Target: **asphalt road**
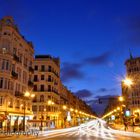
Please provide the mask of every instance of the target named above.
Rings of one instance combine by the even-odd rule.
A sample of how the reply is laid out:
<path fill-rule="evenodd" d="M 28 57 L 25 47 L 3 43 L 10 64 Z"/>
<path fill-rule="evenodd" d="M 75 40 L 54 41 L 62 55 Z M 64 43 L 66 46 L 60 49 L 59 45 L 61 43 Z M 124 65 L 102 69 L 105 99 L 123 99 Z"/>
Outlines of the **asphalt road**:
<path fill-rule="evenodd" d="M 14 140 L 12 139 L 21 140 L 140 140 L 140 134 L 131 132 L 127 132 L 116 130 L 114 130 L 108 127 L 104 121 L 100 120 L 96 120 L 89 122 L 78 127 L 69 128 L 65 129 L 57 130 L 53 130 L 45 132 L 44 132 L 37 137 L 33 136 L 16 136 L 4 138 L 0 138 L 0 139 L 5 140 L 3 139 L 10 140 Z"/>

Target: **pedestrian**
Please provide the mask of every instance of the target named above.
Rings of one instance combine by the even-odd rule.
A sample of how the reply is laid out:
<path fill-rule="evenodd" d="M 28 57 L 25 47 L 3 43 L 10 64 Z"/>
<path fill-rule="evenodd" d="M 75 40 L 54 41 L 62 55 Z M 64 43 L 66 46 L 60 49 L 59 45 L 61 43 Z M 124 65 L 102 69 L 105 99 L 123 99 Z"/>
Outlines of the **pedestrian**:
<path fill-rule="evenodd" d="M 125 132 L 128 128 L 128 123 L 126 121 L 124 122 Z"/>
<path fill-rule="evenodd" d="M 133 131 L 134 133 L 134 129 L 135 125 L 134 120 L 132 124 Z"/>

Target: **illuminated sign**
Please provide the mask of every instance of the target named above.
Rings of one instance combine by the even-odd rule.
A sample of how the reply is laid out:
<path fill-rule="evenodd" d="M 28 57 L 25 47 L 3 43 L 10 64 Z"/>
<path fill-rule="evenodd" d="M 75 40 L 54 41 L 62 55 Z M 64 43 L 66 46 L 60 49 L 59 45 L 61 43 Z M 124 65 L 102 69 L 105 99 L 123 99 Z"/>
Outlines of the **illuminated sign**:
<path fill-rule="evenodd" d="M 125 111 L 125 116 L 129 117 L 130 115 L 130 111 L 128 110 Z"/>
<path fill-rule="evenodd" d="M 111 117 L 111 120 L 115 120 L 115 116 L 113 114 Z"/>

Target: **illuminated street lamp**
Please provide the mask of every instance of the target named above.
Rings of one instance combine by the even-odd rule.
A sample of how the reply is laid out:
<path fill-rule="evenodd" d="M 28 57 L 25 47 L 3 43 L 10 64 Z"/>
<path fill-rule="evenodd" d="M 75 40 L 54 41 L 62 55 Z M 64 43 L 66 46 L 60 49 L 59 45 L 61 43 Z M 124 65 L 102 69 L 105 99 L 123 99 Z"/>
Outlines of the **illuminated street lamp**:
<path fill-rule="evenodd" d="M 121 95 L 119 98 L 120 103 L 121 102 L 125 101 L 124 100 L 124 99 Z"/>
<path fill-rule="evenodd" d="M 67 106 L 65 105 L 63 105 L 63 109 L 66 110 L 67 108 Z"/>
<path fill-rule="evenodd" d="M 72 108 L 70 108 L 70 111 L 73 112 L 75 110 Z"/>
<path fill-rule="evenodd" d="M 125 86 L 130 87 L 133 83 L 133 81 L 129 78 L 125 78 L 123 81 L 124 85 L 127 85 Z"/>
<path fill-rule="evenodd" d="M 25 109 L 26 105 L 26 98 L 23 105 L 22 103 L 21 106 L 22 108 L 24 105 L 24 112 L 23 125 L 23 131 L 25 131 L 25 123 L 26 111 L 25 113 L 26 107 Z M 30 98 L 34 98 L 35 96 L 35 94 L 32 94 L 28 91 L 27 90 L 24 94 L 24 97 Z"/>
<path fill-rule="evenodd" d="M 117 110 L 120 110 L 120 107 L 117 107 Z"/>

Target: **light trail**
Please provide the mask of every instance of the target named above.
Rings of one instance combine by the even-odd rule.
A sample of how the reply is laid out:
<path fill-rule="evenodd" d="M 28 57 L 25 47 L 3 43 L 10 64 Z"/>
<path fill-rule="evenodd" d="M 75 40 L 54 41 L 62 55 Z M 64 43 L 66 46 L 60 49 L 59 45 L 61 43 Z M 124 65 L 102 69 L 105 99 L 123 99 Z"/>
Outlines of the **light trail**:
<path fill-rule="evenodd" d="M 83 137 L 83 136 L 87 138 L 85 139 L 88 140 L 92 137 L 101 138 L 107 140 L 111 140 L 118 139 L 118 137 L 125 137 L 123 136 L 131 137 L 140 138 L 140 134 L 135 133 L 131 132 L 127 132 L 118 130 L 111 129 L 111 128 L 107 126 L 106 122 L 100 119 L 97 119 L 89 122 L 76 127 L 62 129 L 58 130 L 54 130 L 48 131 L 43 133 L 42 135 L 46 137 L 40 139 L 43 139 L 41 140 L 48 138 L 48 139 L 58 137 L 64 136 L 67 137 L 79 137 L 79 139 Z"/>

